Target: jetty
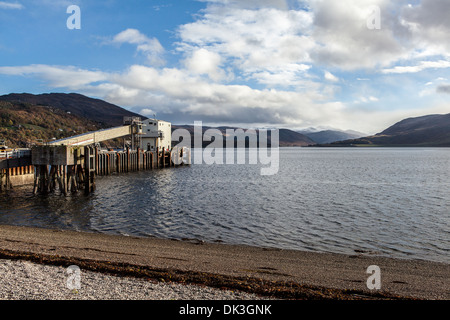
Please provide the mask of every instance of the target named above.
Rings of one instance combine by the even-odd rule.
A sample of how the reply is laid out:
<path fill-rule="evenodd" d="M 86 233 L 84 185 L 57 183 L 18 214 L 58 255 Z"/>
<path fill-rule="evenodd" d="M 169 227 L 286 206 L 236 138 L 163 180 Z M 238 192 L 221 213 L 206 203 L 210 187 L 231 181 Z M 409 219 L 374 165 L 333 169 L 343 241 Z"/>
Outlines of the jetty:
<path fill-rule="evenodd" d="M 95 177 L 113 174 L 161 168 L 167 168 L 190 163 L 191 151 L 187 147 L 171 147 L 171 123 L 155 119 L 147 119 L 143 121 L 138 117 L 125 117 L 123 126 L 110 128 L 86 133 L 37 145 L 27 149 L 10 149 L 5 146 L 0 147 L 0 191 L 11 190 L 14 186 L 27 185 L 33 185 L 33 193 L 45 194 L 59 190 L 63 195 L 84 190 L 85 195 L 95 191 Z M 123 149 L 106 149 L 101 147 L 101 142 L 118 138 L 126 138 L 130 142 Z"/>

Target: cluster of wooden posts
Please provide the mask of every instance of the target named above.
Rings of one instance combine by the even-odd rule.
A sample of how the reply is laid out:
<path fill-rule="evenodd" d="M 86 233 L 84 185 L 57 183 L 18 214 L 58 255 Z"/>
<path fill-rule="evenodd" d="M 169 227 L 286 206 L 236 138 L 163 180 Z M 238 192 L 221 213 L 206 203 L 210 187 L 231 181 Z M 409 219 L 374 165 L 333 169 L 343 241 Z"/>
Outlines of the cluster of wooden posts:
<path fill-rule="evenodd" d="M 0 169 L 0 191 L 7 190 L 9 190 L 11 187 L 12 186 L 10 177 L 11 173 L 11 170 L 9 169 Z"/>
<path fill-rule="evenodd" d="M 76 192 L 83 189 L 86 194 L 88 194 L 95 190 L 95 176 L 100 176 L 109 175 L 115 173 L 122 173 L 129 172 L 174 166 L 169 150 L 156 151 L 132 150 L 128 149 L 124 151 L 105 151 L 91 146 L 87 146 L 77 159 L 71 165 L 35 165 L 35 176 L 33 189 L 33 193 L 41 193 L 43 194 L 55 191 L 58 187 L 62 194 L 66 195 L 70 192 Z"/>
<path fill-rule="evenodd" d="M 25 161 L 20 161 L 20 163 L 15 159 L 8 160 L 2 160 L 0 168 L 0 191 L 6 191 L 12 189 L 13 185 L 19 180 L 23 180 L 24 177 L 28 178 L 34 174 L 34 166 L 28 164 L 24 165 L 23 162 Z M 7 162 L 12 162 L 12 166 Z"/>

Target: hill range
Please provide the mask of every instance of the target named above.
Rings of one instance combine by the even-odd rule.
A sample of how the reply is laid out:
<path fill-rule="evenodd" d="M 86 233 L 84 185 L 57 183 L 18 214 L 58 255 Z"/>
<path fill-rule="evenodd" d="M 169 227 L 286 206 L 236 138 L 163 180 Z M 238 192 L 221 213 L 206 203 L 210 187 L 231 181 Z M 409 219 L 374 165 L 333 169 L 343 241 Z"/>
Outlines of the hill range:
<path fill-rule="evenodd" d="M 13 93 L 6 95 L 0 96 L 0 140 L 6 140 L 11 147 L 23 147 L 37 140 L 46 140 L 57 139 L 91 131 L 122 125 L 124 116 L 136 116 L 145 119 L 147 118 L 110 103 L 75 93 L 52 93 L 35 95 L 27 93 L 18 94 Z M 288 129 L 280 129 L 280 146 L 307 146 L 317 143 L 303 134 Z M 185 128 L 193 133 L 193 126 L 185 125 L 180 126 L 172 125 L 173 129 L 180 128 Z M 217 127 L 225 134 L 226 128 L 237 129 L 229 127 Z M 203 127 L 204 131 L 212 127 Z"/>
<path fill-rule="evenodd" d="M 66 137 L 85 132 L 98 130 L 110 127 L 122 125 L 124 116 L 138 116 L 145 119 L 145 117 L 108 102 L 75 93 L 50 93 L 37 95 L 26 93 L 14 93 L 0 96 L 0 140 L 6 140 L 11 147 L 23 147 L 30 143 L 39 139 L 46 140 Z M 361 137 L 362 134 L 356 132 L 332 130 L 308 130 L 296 131 L 283 128 L 279 129 L 279 147 L 303 147 L 308 146 L 331 147 L 378 146 L 429 146 L 450 147 L 450 114 L 445 115 L 430 115 L 402 120 L 383 131 L 373 136 Z M 193 134 L 193 125 L 177 125 L 173 124 L 172 129 L 183 128 Z M 224 144 L 226 140 L 226 129 L 239 129 L 236 127 L 214 127 L 222 132 Z M 204 132 L 213 127 L 202 127 Z"/>
<path fill-rule="evenodd" d="M 366 137 L 335 142 L 328 144 L 317 145 L 319 146 L 334 146 L 332 147 L 342 146 L 346 147 L 351 146 L 376 146 L 409 147 L 450 147 L 450 114 L 435 114 L 405 119 L 400 121 L 381 132 L 375 135 Z"/>

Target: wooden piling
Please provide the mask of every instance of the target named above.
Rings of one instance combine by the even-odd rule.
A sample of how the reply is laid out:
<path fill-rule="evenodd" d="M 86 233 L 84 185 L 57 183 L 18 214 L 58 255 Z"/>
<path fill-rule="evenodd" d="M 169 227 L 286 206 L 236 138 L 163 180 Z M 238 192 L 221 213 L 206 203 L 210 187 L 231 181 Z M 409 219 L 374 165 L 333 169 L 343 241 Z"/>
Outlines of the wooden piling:
<path fill-rule="evenodd" d="M 62 156 L 67 154 L 67 158 L 59 158 L 51 166 L 45 165 L 45 161 L 37 162 L 35 166 L 25 166 L 3 169 L 0 172 L 0 190 L 11 187 L 9 176 L 27 174 L 34 171 L 33 193 L 39 192 L 44 194 L 59 189 L 61 193 L 66 195 L 69 192 L 76 192 L 82 188 L 87 195 L 95 190 L 95 176 L 106 176 L 114 173 L 133 172 L 158 168 L 172 167 L 181 164 L 177 162 L 179 156 L 183 157 L 183 150 L 177 152 L 172 155 L 169 150 L 165 148 L 151 151 L 138 148 L 134 150 L 127 148 L 121 151 L 103 151 L 96 147 L 92 146 L 85 146 L 83 150 L 76 148 L 61 151 Z M 42 159 L 37 156 L 36 159 Z"/>
<path fill-rule="evenodd" d="M 126 171 L 127 172 L 131 171 L 130 170 L 130 150 L 128 147 L 126 152 L 127 154 L 126 160 L 127 158 Z"/>
<path fill-rule="evenodd" d="M 88 145 L 84 149 L 84 178 L 85 194 L 89 194 L 95 190 L 95 170 L 96 170 L 95 166 L 96 162 L 95 153 Z"/>

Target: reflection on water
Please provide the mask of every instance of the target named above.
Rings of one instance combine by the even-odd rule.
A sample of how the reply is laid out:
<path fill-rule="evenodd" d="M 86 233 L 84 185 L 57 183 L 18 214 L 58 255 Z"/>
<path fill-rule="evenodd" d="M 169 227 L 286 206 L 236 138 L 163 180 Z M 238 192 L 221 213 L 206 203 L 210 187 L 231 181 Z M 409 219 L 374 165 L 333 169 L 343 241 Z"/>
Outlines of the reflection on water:
<path fill-rule="evenodd" d="M 96 180 L 97 190 L 89 196 L 78 194 L 66 197 L 58 195 L 38 196 L 31 195 L 31 188 L 17 188 L 8 194 L 1 194 L 0 224 L 4 224 L 67 229 L 139 236 L 154 236 L 166 238 L 192 238 L 230 243 L 353 254 L 356 250 L 388 256 L 449 262 L 450 236 L 450 185 L 449 181 L 450 149 L 331 149 L 281 148 L 280 153 L 280 169 L 277 175 L 261 177 L 259 165 L 199 165 L 101 177 Z"/>

